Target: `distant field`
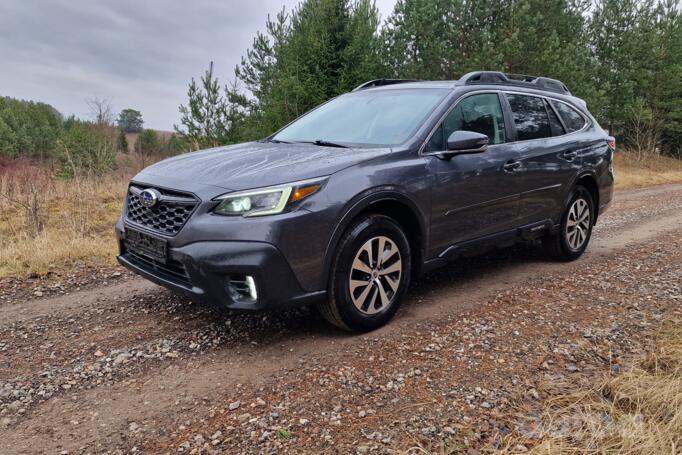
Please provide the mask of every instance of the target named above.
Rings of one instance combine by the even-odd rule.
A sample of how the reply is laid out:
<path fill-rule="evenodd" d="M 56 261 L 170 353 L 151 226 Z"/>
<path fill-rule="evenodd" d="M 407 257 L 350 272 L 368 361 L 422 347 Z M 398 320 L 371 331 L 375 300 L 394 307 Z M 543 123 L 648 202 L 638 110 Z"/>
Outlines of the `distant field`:
<path fill-rule="evenodd" d="M 96 179 L 56 180 L 51 177 L 51 169 L 43 165 L 21 162 L 0 163 L 0 205 L 0 278 L 11 276 L 17 277 L 52 272 L 67 272 L 76 265 L 90 266 L 113 265 L 116 251 L 113 226 L 120 213 L 128 180 L 142 168 L 160 158 L 144 157 L 132 153 L 119 155 L 117 171 Z M 616 188 L 622 189 L 676 182 L 682 182 L 682 161 L 666 157 L 654 156 L 638 161 L 626 152 L 616 152 Z M 36 218 L 42 225 L 40 232 L 36 232 Z M 134 144 L 134 137 L 130 134 L 129 144 Z"/>

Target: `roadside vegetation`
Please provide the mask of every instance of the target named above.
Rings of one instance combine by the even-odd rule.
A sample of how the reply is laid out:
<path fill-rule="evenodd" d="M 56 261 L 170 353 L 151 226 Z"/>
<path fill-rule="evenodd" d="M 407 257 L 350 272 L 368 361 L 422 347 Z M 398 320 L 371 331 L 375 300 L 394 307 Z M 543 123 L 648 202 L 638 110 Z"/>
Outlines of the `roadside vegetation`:
<path fill-rule="evenodd" d="M 115 251 L 113 226 L 120 213 L 127 183 L 142 159 L 132 155 L 123 159 L 118 170 L 99 177 L 89 177 L 77 176 L 68 180 L 53 178 L 54 170 L 41 163 L 29 161 L 0 162 L 0 278 L 9 276 L 20 277 L 43 275 L 50 272 L 65 272 L 77 264 L 89 265 L 112 265 Z"/>

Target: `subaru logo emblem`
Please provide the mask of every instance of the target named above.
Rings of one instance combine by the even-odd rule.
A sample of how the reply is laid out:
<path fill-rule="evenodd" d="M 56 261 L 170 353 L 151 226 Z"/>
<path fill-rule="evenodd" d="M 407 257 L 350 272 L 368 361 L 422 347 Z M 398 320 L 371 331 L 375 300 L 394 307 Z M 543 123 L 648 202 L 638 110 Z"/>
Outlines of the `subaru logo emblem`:
<path fill-rule="evenodd" d="M 158 203 L 160 195 L 157 190 L 151 189 L 145 189 L 140 193 L 138 197 L 141 204 L 145 207 L 149 208 L 153 207 Z"/>

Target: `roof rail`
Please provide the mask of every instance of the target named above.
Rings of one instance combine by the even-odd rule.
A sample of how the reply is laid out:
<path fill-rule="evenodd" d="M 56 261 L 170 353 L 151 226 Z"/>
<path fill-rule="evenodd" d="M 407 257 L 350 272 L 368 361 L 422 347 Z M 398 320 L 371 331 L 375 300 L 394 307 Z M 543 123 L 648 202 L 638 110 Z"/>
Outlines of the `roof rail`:
<path fill-rule="evenodd" d="M 509 85 L 551 91 L 563 94 L 571 95 L 570 91 L 564 83 L 558 80 L 549 78 L 498 72 L 496 71 L 478 71 L 468 73 L 462 76 L 459 81 L 467 85 L 484 84 Z"/>
<path fill-rule="evenodd" d="M 412 82 L 419 82 L 418 80 L 404 79 L 378 79 L 374 80 L 370 80 L 360 85 L 352 90 L 353 92 L 369 88 L 390 85 Z"/>

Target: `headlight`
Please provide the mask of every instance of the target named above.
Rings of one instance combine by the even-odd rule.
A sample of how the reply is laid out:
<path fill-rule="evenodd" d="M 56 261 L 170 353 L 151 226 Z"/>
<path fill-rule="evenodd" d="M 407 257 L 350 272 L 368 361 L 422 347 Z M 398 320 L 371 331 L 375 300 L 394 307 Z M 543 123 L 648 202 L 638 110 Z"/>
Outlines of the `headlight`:
<path fill-rule="evenodd" d="M 281 213 L 291 204 L 299 201 L 315 193 L 321 189 L 326 179 L 316 179 L 296 183 L 240 192 L 228 193 L 216 198 L 220 202 L 213 212 L 220 215 L 241 216 L 249 217 L 269 215 Z"/>

